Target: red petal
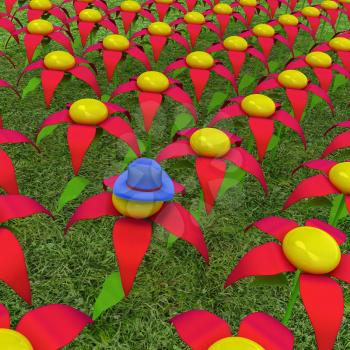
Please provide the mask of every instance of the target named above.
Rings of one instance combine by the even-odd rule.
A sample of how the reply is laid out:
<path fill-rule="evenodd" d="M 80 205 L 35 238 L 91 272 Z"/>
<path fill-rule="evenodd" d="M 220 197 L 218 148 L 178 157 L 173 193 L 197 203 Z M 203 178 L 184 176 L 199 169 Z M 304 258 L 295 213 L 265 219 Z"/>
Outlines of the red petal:
<path fill-rule="evenodd" d="M 320 19 L 319 17 L 315 17 L 307 16 L 307 20 L 309 23 L 311 28 L 311 32 L 314 39 L 316 36 L 317 31 L 320 24 Z"/>
<path fill-rule="evenodd" d="M 6 11 L 7 13 L 11 13 L 12 9 L 14 5 L 17 1 L 18 0 L 6 0 L 4 1 L 5 3 Z"/>
<path fill-rule="evenodd" d="M 314 160 L 303 163 L 301 166 L 296 169 L 297 170 L 301 167 L 306 167 L 312 169 L 318 170 L 323 172 L 326 174 L 328 174 L 330 169 L 335 165 L 337 164 L 337 162 L 330 160 L 325 160 L 319 159 L 321 160 Z"/>
<path fill-rule="evenodd" d="M 67 110 L 64 110 L 54 113 L 44 120 L 39 129 L 36 136 L 37 137 L 41 130 L 47 126 L 53 125 L 61 123 L 68 123 L 72 122 L 72 121 Z"/>
<path fill-rule="evenodd" d="M 295 41 L 298 34 L 299 29 L 297 26 L 285 25 L 284 24 L 283 28 L 285 31 L 287 35 L 287 39 L 291 48 L 294 46 Z"/>
<path fill-rule="evenodd" d="M 297 69 L 302 68 L 307 66 L 307 64 L 305 60 L 305 56 L 301 56 L 301 57 L 295 59 L 290 62 L 286 65 L 286 69 Z"/>
<path fill-rule="evenodd" d="M 87 40 L 89 36 L 95 25 L 95 23 L 93 22 L 87 22 L 79 21 L 78 23 L 78 27 L 80 34 L 82 47 L 85 47 Z"/>
<path fill-rule="evenodd" d="M 190 68 L 190 75 L 195 92 L 197 102 L 199 102 L 203 92 L 207 84 L 208 80 L 210 76 L 210 70 L 193 68 Z"/>
<path fill-rule="evenodd" d="M 337 51 L 338 55 L 341 60 L 343 65 L 344 65 L 345 69 L 350 72 L 350 52 L 346 51 Z"/>
<path fill-rule="evenodd" d="M 292 332 L 275 318 L 267 314 L 261 312 L 257 312 L 247 316 L 241 321 L 238 334 L 236 335 L 255 341 L 265 349 L 272 350 L 293 350 L 294 342 L 294 338 Z"/>
<path fill-rule="evenodd" d="M 4 281 L 8 285 L 22 298 L 28 303 L 31 304 L 31 292 L 30 287 L 24 254 L 20 245 L 15 236 L 8 229 L 0 228 L 0 245 L 1 249 L 0 254 L 0 280 Z"/>
<path fill-rule="evenodd" d="M 239 77 L 241 70 L 246 58 L 246 54 L 245 52 L 233 51 L 227 51 L 232 67 L 236 80 Z"/>
<path fill-rule="evenodd" d="M 339 245 L 343 244 L 346 240 L 346 234 L 333 226 L 332 226 L 325 222 L 317 219 L 308 219 L 305 224 L 306 226 L 310 226 L 318 228 L 325 231 L 329 234 L 336 240 Z"/>
<path fill-rule="evenodd" d="M 145 220 L 141 220 L 128 218 L 120 218 L 115 224 L 113 230 L 113 239 L 115 251 L 120 273 L 125 296 L 127 296 L 131 290 L 139 267 L 145 255 L 150 243 L 152 235 L 152 227 L 151 223 Z"/>
<path fill-rule="evenodd" d="M 281 88 L 281 85 L 279 84 L 275 74 L 271 74 L 271 75 L 264 79 L 258 84 L 254 90 L 254 93 L 260 93 L 260 92 L 268 90 L 277 88 Z"/>
<path fill-rule="evenodd" d="M 25 143 L 29 143 L 34 146 L 33 142 L 24 135 L 21 133 L 15 130 L 11 130 L 5 129 L 0 128 L 0 144 L 10 144 Z"/>
<path fill-rule="evenodd" d="M 189 33 L 190 40 L 192 47 L 194 47 L 196 43 L 198 37 L 201 32 L 202 28 L 202 25 L 200 24 L 186 24 L 188 33 Z"/>
<path fill-rule="evenodd" d="M 329 144 L 323 152 L 321 156 L 321 158 L 327 157 L 330 154 L 338 150 L 343 148 L 350 147 L 350 139 L 349 134 L 350 136 L 350 130 L 336 136 Z"/>
<path fill-rule="evenodd" d="M 170 7 L 170 5 L 165 3 L 155 3 L 159 19 L 159 21 L 163 21 Z"/>
<path fill-rule="evenodd" d="M 87 67 L 83 66 L 72 68 L 69 72 L 76 77 L 81 80 L 87 83 L 95 92 L 97 96 L 101 95 L 99 87 L 95 76 Z"/>
<path fill-rule="evenodd" d="M 42 87 L 43 89 L 46 106 L 49 107 L 54 93 L 59 83 L 60 83 L 64 76 L 64 72 L 62 71 L 43 69 L 41 73 Z"/>
<path fill-rule="evenodd" d="M 0 328 L 4 328 L 9 329 L 10 327 L 10 315 L 8 310 L 7 309 L 4 305 L 0 304 Z"/>
<path fill-rule="evenodd" d="M 102 27 L 112 32 L 113 33 L 118 33 L 118 28 L 117 28 L 115 23 L 111 20 L 107 18 L 103 19 L 98 23 L 101 27 Z"/>
<path fill-rule="evenodd" d="M 148 132 L 152 124 L 154 118 L 161 104 L 163 96 L 159 93 L 145 92 L 140 92 L 139 95 L 139 102 L 140 106 L 144 119 L 144 125 L 146 132 Z"/>
<path fill-rule="evenodd" d="M 187 67 L 187 66 L 186 62 L 184 58 L 179 58 L 170 64 L 164 69 L 164 73 L 166 73 L 172 70 L 175 70 L 183 67 Z"/>
<path fill-rule="evenodd" d="M 192 149 L 190 145 L 188 140 L 180 140 L 166 146 L 166 147 L 162 149 L 156 158 L 157 162 L 160 162 L 167 159 L 174 158 L 182 157 L 192 155 L 192 156 L 196 156 L 196 154 Z"/>
<path fill-rule="evenodd" d="M 243 6 L 243 9 L 245 13 L 247 20 L 248 25 L 250 26 L 250 24 L 252 20 L 256 10 L 257 9 L 253 6 Z"/>
<path fill-rule="evenodd" d="M 247 227 L 246 231 L 247 230 L 253 227 L 253 226 L 282 242 L 286 234 L 293 229 L 299 227 L 299 226 L 295 221 L 288 219 L 280 217 L 274 216 L 270 216 L 272 217 L 267 217 L 257 221 Z"/>
<path fill-rule="evenodd" d="M 199 225 L 195 218 L 183 207 L 178 203 L 171 202 L 163 205 L 162 209 L 155 215 L 151 217 L 152 221 L 158 224 L 179 238 L 183 240 L 188 242 L 195 247 L 204 258 L 207 263 L 209 259 L 208 256 L 208 252 L 204 238 L 203 234 Z"/>
<path fill-rule="evenodd" d="M 64 23 L 67 21 L 67 17 L 65 13 L 65 12 L 56 5 L 54 5 L 48 12 L 52 15 L 60 20 Z M 38 18 L 39 18 L 43 15 L 41 14 Z"/>
<path fill-rule="evenodd" d="M 141 47 L 135 46 L 133 47 L 132 47 L 126 51 L 127 53 L 128 54 L 138 60 L 144 65 L 147 70 L 151 70 L 152 69 L 149 61 L 147 56 Z"/>
<path fill-rule="evenodd" d="M 220 76 L 230 81 L 231 84 L 234 88 L 236 92 L 237 93 L 238 93 L 238 89 L 236 81 L 234 76 L 231 72 L 231 71 L 227 69 L 224 65 L 218 62 L 213 66 L 212 71 L 219 75 Z"/>
<path fill-rule="evenodd" d="M 164 47 L 167 42 L 168 38 L 164 36 L 150 35 L 150 40 L 149 38 L 152 47 L 154 59 L 155 62 L 157 62 Z"/>
<path fill-rule="evenodd" d="M 238 263 L 228 277 L 225 283 L 225 288 L 243 278 L 254 276 L 266 276 L 295 271 L 295 267 L 290 264 L 286 258 L 280 245 L 274 242 L 270 242 L 254 248 L 247 253 Z"/>
<path fill-rule="evenodd" d="M 189 45 L 185 37 L 183 37 L 180 33 L 174 32 L 171 36 L 170 34 L 170 38 L 175 41 L 181 45 L 185 48 L 187 52 L 190 52 L 191 50 Z"/>
<path fill-rule="evenodd" d="M 330 68 L 313 68 L 313 70 L 319 81 L 322 89 L 327 92 L 332 82 L 333 76 L 332 69 Z"/>
<path fill-rule="evenodd" d="M 307 90 L 319 97 L 323 100 L 326 101 L 330 108 L 333 114 L 335 113 L 333 105 L 331 100 L 326 91 L 321 88 L 317 85 L 313 84 L 309 84 L 307 88 Z"/>
<path fill-rule="evenodd" d="M 0 177 L 0 188 L 1 188 L 7 193 L 14 194 L 18 194 L 18 187 L 17 183 L 15 170 L 12 161 L 5 151 L 4 152 L 1 148 L 0 151 L 0 170 L 1 168 Z"/>
<path fill-rule="evenodd" d="M 93 322 L 87 315 L 67 305 L 59 304 L 50 304 L 30 311 L 22 317 L 17 326 L 16 330 L 24 335 L 30 342 L 35 350 L 56 350 L 61 348 L 72 342 L 87 325 Z"/>
<path fill-rule="evenodd" d="M 208 126 L 212 126 L 220 121 L 224 119 L 237 117 L 238 116 L 244 116 L 246 115 L 244 111 L 241 108 L 239 104 L 233 104 L 224 107 L 220 110 L 219 111 L 210 122 Z"/>
<path fill-rule="evenodd" d="M 132 12 L 126 12 L 122 11 L 121 10 L 120 15 L 122 19 L 125 33 L 127 34 L 129 30 L 131 24 L 135 18 L 136 17 L 136 13 Z"/>
<path fill-rule="evenodd" d="M 112 176 L 107 178 L 103 180 L 103 185 L 106 189 L 107 188 L 113 189 L 114 184 L 117 179 L 120 176 L 118 175 L 114 176 Z"/>
<path fill-rule="evenodd" d="M 220 33 L 221 37 L 223 36 L 230 21 L 230 15 L 222 14 L 216 14 L 216 17 L 219 24 L 220 29 Z"/>
<path fill-rule="evenodd" d="M 269 58 L 269 56 L 272 48 L 274 44 L 274 38 L 268 37 L 258 37 L 257 39 L 259 44 L 266 59 L 267 61 Z"/>
<path fill-rule="evenodd" d="M 287 96 L 292 106 L 294 115 L 297 121 L 300 121 L 306 106 L 308 98 L 308 94 L 306 90 L 292 89 L 287 88 L 286 91 Z"/>
<path fill-rule="evenodd" d="M 49 37 L 61 45 L 65 48 L 72 54 L 73 54 L 73 49 L 70 41 L 69 38 L 62 33 L 60 32 L 54 32 L 50 34 L 49 33 Z"/>
<path fill-rule="evenodd" d="M 340 263 L 339 264 L 336 269 L 331 272 L 331 275 L 338 279 L 339 279 L 345 282 L 350 283 L 350 254 L 342 254 Z"/>
<path fill-rule="evenodd" d="M 27 58 L 29 63 L 31 62 L 35 51 L 42 41 L 44 37 L 43 35 L 26 33 L 24 36 L 23 42 L 25 47 L 26 51 Z"/>
<path fill-rule="evenodd" d="M 300 294 L 304 305 L 314 329 L 318 350 L 332 350 L 342 321 L 344 306 L 342 290 L 338 283 L 327 276 L 302 274 L 300 278 Z"/>
<path fill-rule="evenodd" d="M 205 310 L 191 310 L 178 315 L 172 318 L 170 321 L 175 327 L 181 339 L 193 350 L 208 350 L 209 347 L 219 340 L 228 337 L 232 336 L 230 328 L 226 321 L 211 313 Z"/>
<path fill-rule="evenodd" d="M 121 84 L 115 89 L 111 95 L 110 100 L 116 95 L 126 93 L 132 91 L 139 90 L 135 80 L 131 80 L 131 81 Z"/>

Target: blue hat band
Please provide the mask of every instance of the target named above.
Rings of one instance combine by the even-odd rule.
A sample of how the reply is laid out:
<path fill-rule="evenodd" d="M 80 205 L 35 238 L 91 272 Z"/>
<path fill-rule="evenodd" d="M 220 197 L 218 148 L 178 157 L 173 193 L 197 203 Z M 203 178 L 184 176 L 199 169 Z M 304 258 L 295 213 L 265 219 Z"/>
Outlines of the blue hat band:
<path fill-rule="evenodd" d="M 141 189 L 137 187 L 132 186 L 126 183 L 127 187 L 128 187 L 133 190 L 141 192 L 154 192 L 159 190 L 163 187 L 161 186 L 150 189 Z"/>

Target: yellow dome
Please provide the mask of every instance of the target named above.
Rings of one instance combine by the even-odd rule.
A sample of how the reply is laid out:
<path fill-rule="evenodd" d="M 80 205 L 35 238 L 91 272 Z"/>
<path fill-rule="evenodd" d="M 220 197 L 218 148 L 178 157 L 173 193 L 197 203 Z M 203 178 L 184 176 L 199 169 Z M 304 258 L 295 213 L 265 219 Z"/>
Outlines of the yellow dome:
<path fill-rule="evenodd" d="M 53 51 L 49 53 L 44 57 L 44 64 L 46 68 L 54 70 L 60 70 L 65 71 L 70 69 L 74 67 L 76 63 L 74 56 L 73 57 L 70 53 L 63 51 Z"/>
<path fill-rule="evenodd" d="M 155 0 L 156 3 L 161 4 L 169 4 L 169 5 L 173 3 L 175 1 L 173 0 Z"/>
<path fill-rule="evenodd" d="M 293 26 L 297 26 L 299 23 L 299 21 L 297 17 L 293 15 L 289 14 L 284 14 L 280 16 L 278 20 L 280 24 L 285 25 Z"/>
<path fill-rule="evenodd" d="M 131 0 L 125 0 L 124 2 L 123 0 L 120 6 L 121 10 L 127 12 L 138 12 L 141 10 L 141 6 L 138 2 Z"/>
<path fill-rule="evenodd" d="M 257 4 L 257 0 L 239 0 L 239 4 L 242 6 L 248 6 L 255 7 Z"/>
<path fill-rule="evenodd" d="M 162 36 L 168 36 L 171 34 L 172 30 L 169 24 L 165 22 L 152 22 L 148 27 L 148 31 L 151 35 Z"/>
<path fill-rule="evenodd" d="M 326 1 L 322 1 L 321 4 L 320 4 L 323 9 L 328 10 L 333 9 L 337 9 L 338 7 L 338 6 L 337 2 L 330 0 L 324 0 Z"/>
<path fill-rule="evenodd" d="M 103 47 L 108 50 L 119 51 L 123 51 L 128 49 L 130 45 L 130 43 L 128 39 L 124 36 L 119 34 L 110 34 L 112 35 L 107 35 L 103 40 Z"/>
<path fill-rule="evenodd" d="M 88 22 L 92 22 L 96 23 L 102 20 L 102 15 L 98 10 L 94 9 L 83 9 L 79 14 L 79 19 L 82 21 Z"/>
<path fill-rule="evenodd" d="M 350 194 L 350 162 L 341 162 L 332 167 L 329 173 L 329 179 L 334 186 L 341 192 L 347 195 Z"/>
<path fill-rule="evenodd" d="M 335 51 L 350 51 L 350 40 L 344 37 L 335 37 L 329 41 L 329 46 Z"/>
<path fill-rule="evenodd" d="M 247 41 L 243 38 L 239 36 L 229 36 L 223 41 L 223 45 L 227 50 L 232 51 L 241 51 L 241 52 L 245 51 L 248 47 L 248 45 Z"/>
<path fill-rule="evenodd" d="M 54 31 L 54 27 L 49 21 L 41 19 L 31 20 L 27 25 L 27 29 L 29 33 L 34 34 L 47 35 L 53 32 Z"/>
<path fill-rule="evenodd" d="M 186 62 L 188 66 L 192 68 L 207 69 L 211 68 L 214 64 L 215 62 L 213 58 L 209 53 L 202 51 L 195 51 L 193 52 L 192 52 L 186 56 Z"/>
<path fill-rule="evenodd" d="M 280 84 L 286 88 L 297 89 L 303 89 L 307 86 L 308 82 L 308 79 L 305 74 L 297 70 L 285 70 L 278 75 L 278 81 Z"/>
<path fill-rule="evenodd" d="M 306 63 L 312 67 L 319 68 L 327 68 L 331 66 L 332 64 L 332 58 L 327 54 L 323 52 L 315 51 L 306 55 L 305 59 Z"/>
<path fill-rule="evenodd" d="M 51 1 L 47 0 L 31 0 L 29 3 L 29 7 L 34 10 L 36 10 L 47 11 L 51 9 L 53 5 L 52 5 Z"/>
<path fill-rule="evenodd" d="M 223 3 L 217 3 L 213 8 L 213 12 L 217 14 L 221 14 L 228 15 L 232 14 L 233 10 L 229 4 Z"/>
<path fill-rule="evenodd" d="M 264 95 L 260 94 L 252 94 L 245 97 L 244 98 L 241 103 L 241 107 L 246 114 L 251 117 L 256 117 L 267 118 L 273 115 L 276 109 L 274 101 L 270 98 Z"/>
<path fill-rule="evenodd" d="M 31 344 L 27 338 L 19 332 L 9 329 L 0 328 L 0 349 L 3 350 L 34 350 Z"/>
<path fill-rule="evenodd" d="M 321 13 L 320 12 L 317 8 L 310 6 L 303 8 L 301 12 L 305 17 L 319 17 Z"/>
<path fill-rule="evenodd" d="M 170 83 L 168 77 L 162 73 L 157 71 L 149 71 L 142 73 L 137 79 L 137 85 L 142 91 L 159 93 L 164 91 L 169 88 Z"/>
<path fill-rule="evenodd" d="M 265 37 L 272 37 L 275 35 L 275 31 L 273 27 L 271 25 L 265 24 L 257 24 L 259 25 L 255 25 L 252 30 L 253 32 L 256 36 Z"/>
<path fill-rule="evenodd" d="M 221 339 L 216 342 L 207 349 L 209 350 L 265 350 L 264 348 L 257 343 L 249 339 L 241 337 L 228 337 Z"/>
<path fill-rule="evenodd" d="M 205 18 L 203 14 L 199 12 L 193 11 L 185 14 L 184 19 L 185 23 L 192 24 L 204 24 L 205 22 Z"/>
<path fill-rule="evenodd" d="M 78 124 L 89 125 L 97 125 L 101 123 L 108 118 L 108 109 L 104 103 L 100 101 L 95 99 L 86 98 L 75 101 L 70 107 L 69 112 L 70 117 L 73 121 Z"/>

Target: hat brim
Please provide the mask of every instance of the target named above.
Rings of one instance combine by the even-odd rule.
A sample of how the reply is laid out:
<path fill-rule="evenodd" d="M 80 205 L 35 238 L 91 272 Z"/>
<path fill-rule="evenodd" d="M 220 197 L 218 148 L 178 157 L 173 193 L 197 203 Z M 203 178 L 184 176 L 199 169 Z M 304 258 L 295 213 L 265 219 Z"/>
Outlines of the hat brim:
<path fill-rule="evenodd" d="M 119 197 L 127 200 L 142 201 L 146 202 L 165 201 L 169 201 L 173 199 L 174 195 L 174 187 L 173 183 L 171 179 L 166 172 L 162 171 L 162 186 L 159 190 L 150 192 L 139 191 L 131 188 L 127 185 L 127 178 L 128 172 L 126 171 L 119 176 L 114 185 L 113 190 L 113 194 Z"/>

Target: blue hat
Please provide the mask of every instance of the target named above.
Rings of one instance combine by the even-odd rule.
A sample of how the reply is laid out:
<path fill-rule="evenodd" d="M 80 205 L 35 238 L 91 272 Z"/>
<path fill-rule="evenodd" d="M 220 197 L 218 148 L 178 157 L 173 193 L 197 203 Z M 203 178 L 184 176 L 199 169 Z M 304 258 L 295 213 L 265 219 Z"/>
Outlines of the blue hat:
<path fill-rule="evenodd" d="M 139 158 L 129 164 L 128 169 L 119 176 L 114 185 L 113 190 L 113 194 L 124 199 L 138 201 L 152 202 L 155 201 L 168 201 L 173 199 L 174 195 L 174 186 L 172 181 L 168 174 L 166 173 L 156 161 L 148 158 Z"/>

